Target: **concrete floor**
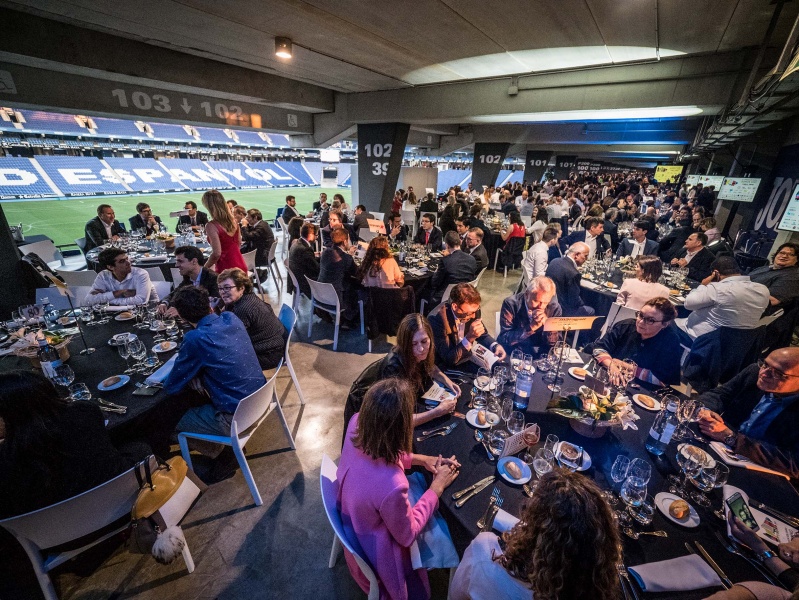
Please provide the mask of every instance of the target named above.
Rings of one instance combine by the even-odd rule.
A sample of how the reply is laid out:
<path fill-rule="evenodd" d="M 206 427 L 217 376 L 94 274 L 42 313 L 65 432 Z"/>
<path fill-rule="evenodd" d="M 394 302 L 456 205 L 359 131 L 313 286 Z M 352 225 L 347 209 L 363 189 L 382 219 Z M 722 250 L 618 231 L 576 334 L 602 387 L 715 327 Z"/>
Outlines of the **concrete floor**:
<path fill-rule="evenodd" d="M 169 566 L 158 565 L 150 556 L 132 554 L 116 541 L 107 545 L 91 560 L 78 558 L 57 569 L 52 575 L 61 600 L 92 600 L 126 598 L 161 600 L 184 599 L 345 599 L 366 597 L 353 582 L 342 556 L 333 570 L 327 567 L 333 535 L 322 506 L 319 483 L 320 464 L 324 453 L 338 461 L 343 423 L 343 407 L 350 385 L 366 366 L 381 356 L 391 347 L 384 338 L 373 344 L 373 353 L 367 353 L 367 339 L 357 331 L 341 332 L 338 352 L 332 350 L 332 326 L 315 320 L 311 341 L 306 337 L 309 302 L 303 298 L 290 352 L 307 403 L 302 406 L 285 367 L 281 372 L 276 386 L 298 449 L 291 452 L 276 415 L 272 413 L 247 445 L 249 464 L 265 504 L 256 508 L 240 471 L 232 478 L 211 486 L 187 516 L 182 526 L 197 567 L 190 576 L 179 559 Z M 489 331 L 494 332 L 495 312 L 518 284 L 518 270 L 507 277 L 487 270 L 478 286 L 483 296 L 483 318 Z M 446 597 L 446 573 L 431 574 L 434 598 Z M 276 312 L 285 300 L 271 279 L 267 285 L 269 300 Z"/>

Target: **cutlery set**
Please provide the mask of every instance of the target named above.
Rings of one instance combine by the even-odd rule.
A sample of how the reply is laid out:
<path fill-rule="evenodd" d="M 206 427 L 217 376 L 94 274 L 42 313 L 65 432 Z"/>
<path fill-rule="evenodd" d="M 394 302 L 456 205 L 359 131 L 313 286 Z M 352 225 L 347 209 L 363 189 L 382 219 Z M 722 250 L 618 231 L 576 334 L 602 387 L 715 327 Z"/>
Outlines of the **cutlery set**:
<path fill-rule="evenodd" d="M 117 413 L 118 414 L 126 414 L 127 410 L 127 407 L 120 405 L 104 400 L 100 398 L 95 398 L 100 406 L 101 411 Z"/>

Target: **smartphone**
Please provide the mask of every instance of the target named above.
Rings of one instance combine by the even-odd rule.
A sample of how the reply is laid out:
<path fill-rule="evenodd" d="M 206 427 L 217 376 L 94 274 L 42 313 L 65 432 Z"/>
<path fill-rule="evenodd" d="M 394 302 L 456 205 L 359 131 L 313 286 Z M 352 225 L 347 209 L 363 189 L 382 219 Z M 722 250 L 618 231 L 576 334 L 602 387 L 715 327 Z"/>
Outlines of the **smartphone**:
<path fill-rule="evenodd" d="M 740 493 L 738 491 L 725 500 L 731 512 L 743 522 L 748 527 L 754 531 L 758 531 L 759 527 L 752 514 L 748 505 Z"/>

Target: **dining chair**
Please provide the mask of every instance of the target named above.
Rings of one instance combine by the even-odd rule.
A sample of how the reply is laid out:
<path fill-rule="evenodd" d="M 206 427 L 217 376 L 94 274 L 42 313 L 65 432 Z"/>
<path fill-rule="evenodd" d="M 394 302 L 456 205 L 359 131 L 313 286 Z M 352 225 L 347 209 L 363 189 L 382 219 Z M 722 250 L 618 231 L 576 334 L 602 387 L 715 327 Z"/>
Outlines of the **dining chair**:
<path fill-rule="evenodd" d="M 135 467 L 98 486 L 71 498 L 41 509 L 0 521 L 0 526 L 9 532 L 23 548 L 31 563 L 45 600 L 59 600 L 48 572 L 76 556 L 130 527 L 130 515 L 140 489 Z M 168 526 L 177 525 L 185 515 L 200 492 L 195 485 L 196 493 L 190 493 L 168 512 L 162 514 Z M 194 563 L 187 543 L 181 553 L 189 573 L 194 572 Z M 78 548 L 70 550 L 58 550 L 57 547 L 79 539 L 85 543 Z M 149 459 L 152 470 L 158 465 L 152 455 Z M 98 537 L 88 537 L 95 533 Z"/>
<path fill-rule="evenodd" d="M 601 337 L 603 337 L 608 330 L 618 321 L 629 319 L 634 319 L 636 311 L 630 308 L 615 302 L 611 304 L 611 305 L 604 324 L 601 329 Z"/>
<path fill-rule="evenodd" d="M 434 313 L 437 310 L 445 303 L 449 300 L 450 294 L 452 290 L 458 283 L 453 283 L 448 285 L 445 289 L 443 293 L 441 302 L 428 313 L 430 314 Z M 424 309 L 427 303 L 426 299 L 422 298 L 420 302 L 420 313 L 424 315 L 425 314 Z M 479 278 L 482 273 L 482 270 L 481 273 L 475 280 L 468 282 L 471 286 L 476 288 Z"/>
<path fill-rule="evenodd" d="M 385 212 L 383 212 L 371 211 L 375 220 L 385 221 Z"/>
<path fill-rule="evenodd" d="M 172 279 L 173 289 L 177 289 L 183 279 L 182 275 L 180 273 L 179 269 L 172 267 L 174 268 L 170 268 L 170 273 Z"/>
<path fill-rule="evenodd" d="M 271 274 L 277 288 L 282 288 L 283 280 L 282 275 L 279 270 L 276 260 L 276 253 L 278 242 L 275 238 L 270 248 L 268 255 L 268 262 L 267 266 L 269 271 Z M 280 278 L 280 284 L 278 284 L 277 278 Z"/>
<path fill-rule="evenodd" d="M 290 345 L 291 339 L 296 323 L 297 318 L 296 313 L 292 308 L 285 304 L 282 304 L 278 317 L 281 322 L 288 332 L 288 336 L 286 341 L 285 354 L 285 362 L 302 405 L 305 405 L 305 399 L 303 394 L 296 374 L 290 358 Z"/>
<path fill-rule="evenodd" d="M 215 435 L 192 432 L 178 432 L 178 440 L 182 455 L 191 469 L 192 463 L 187 439 L 195 439 L 224 445 L 231 446 L 255 502 L 256 506 L 261 506 L 263 502 L 243 451 L 245 446 L 254 433 L 265 419 L 273 410 L 277 413 L 292 450 L 297 450 L 289 427 L 275 392 L 275 381 L 283 363 L 282 358 L 272 377 L 260 388 L 240 401 L 235 411 L 232 419 L 230 436 Z"/>
<path fill-rule="evenodd" d="M 305 277 L 311 288 L 311 310 L 308 325 L 308 336 L 310 339 L 313 322 L 313 309 L 317 308 L 336 316 L 335 317 L 333 350 L 337 351 L 337 346 L 340 326 L 341 308 L 339 299 L 335 289 L 331 283 L 322 283 L 311 279 L 306 275 Z M 365 335 L 364 305 L 362 300 L 358 300 L 360 312 L 361 334 Z"/>
<path fill-rule="evenodd" d="M 368 244 L 373 239 L 379 236 L 379 233 L 371 231 L 369 228 L 360 228 L 358 234 L 358 238 Z"/>
<path fill-rule="evenodd" d="M 84 270 L 88 267 L 85 258 L 81 255 L 65 257 L 51 240 L 44 240 L 36 243 L 23 245 L 18 248 L 22 256 L 32 253 L 38 256 L 53 269 L 75 271 Z"/>
<path fill-rule="evenodd" d="M 487 269 L 489 267 L 484 267 L 478 274 L 475 280 L 474 281 L 473 285 L 476 289 L 483 275 Z"/>
<path fill-rule="evenodd" d="M 405 225 L 409 226 L 409 232 L 408 234 L 412 241 L 415 236 L 418 230 L 418 221 L 415 210 L 401 210 L 400 213 L 402 221 Z"/>
<path fill-rule="evenodd" d="M 262 288 L 257 268 L 255 262 L 256 250 L 242 254 L 243 257 L 248 270 L 248 275 L 252 280 L 254 277 L 257 288 L 262 300 L 264 300 L 264 292 Z"/>
<path fill-rule="evenodd" d="M 379 586 L 377 576 L 366 559 L 358 541 L 349 539 L 343 525 L 342 517 L 337 505 L 337 466 L 331 458 L 324 453 L 320 473 L 320 485 L 323 503 L 327 517 L 334 531 L 334 535 L 329 562 L 329 568 L 334 568 L 340 551 L 343 546 L 354 558 L 359 568 L 369 582 L 368 600 L 377 600 L 379 596 Z"/>
<path fill-rule="evenodd" d="M 298 281 L 295 275 L 289 266 L 289 262 L 288 258 L 284 260 L 284 266 L 289 277 L 292 283 L 294 290 L 292 297 L 292 301 L 291 308 L 294 310 L 295 314 L 298 313 L 298 310 L 301 293 L 299 286 Z"/>
<path fill-rule="evenodd" d="M 96 272 L 89 270 L 78 271 L 60 270 L 59 269 L 58 274 L 68 286 L 92 286 L 97 276 Z"/>
<path fill-rule="evenodd" d="M 149 267 L 144 269 L 149 275 L 151 282 L 160 281 L 166 281 L 166 277 L 160 267 Z"/>
<path fill-rule="evenodd" d="M 152 284 L 160 300 L 171 294 L 172 288 L 172 282 L 162 281 L 151 281 Z"/>

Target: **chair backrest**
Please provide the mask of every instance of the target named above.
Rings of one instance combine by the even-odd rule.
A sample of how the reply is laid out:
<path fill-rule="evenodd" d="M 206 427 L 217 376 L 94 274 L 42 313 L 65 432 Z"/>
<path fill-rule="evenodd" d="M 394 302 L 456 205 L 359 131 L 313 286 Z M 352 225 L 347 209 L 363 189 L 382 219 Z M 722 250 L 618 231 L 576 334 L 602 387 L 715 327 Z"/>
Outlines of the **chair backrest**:
<path fill-rule="evenodd" d="M 607 241 L 608 247 L 611 247 L 612 241 L 610 234 L 606 233 L 604 235 L 605 240 Z"/>
<path fill-rule="evenodd" d="M 320 474 L 320 485 L 323 503 L 327 517 L 336 536 L 355 559 L 359 567 L 370 583 L 370 589 L 376 589 L 378 584 L 376 576 L 373 570 L 366 560 L 362 549 L 356 538 L 351 540 L 344 529 L 343 522 L 337 504 L 337 466 L 325 453 L 323 457 Z"/>
<path fill-rule="evenodd" d="M 272 243 L 269 250 L 268 257 L 268 263 L 272 264 L 271 263 L 276 260 L 276 251 L 278 243 L 277 239 L 275 239 Z"/>
<path fill-rule="evenodd" d="M 374 219 L 382 221 L 386 220 L 385 219 L 385 214 L 386 213 L 382 212 L 371 211 L 374 217 Z"/>
<path fill-rule="evenodd" d="M 373 239 L 379 235 L 377 232 L 374 232 L 367 228 L 360 228 L 358 234 L 359 239 L 367 243 L 368 243 Z"/>
<path fill-rule="evenodd" d="M 526 228 L 528 228 L 532 226 L 532 216 L 522 216 L 520 217 Z"/>
<path fill-rule="evenodd" d="M 272 377 L 260 388 L 240 401 L 236 409 L 233 417 L 233 421 L 236 425 L 236 430 L 239 434 L 244 432 L 263 417 L 267 412 L 274 396 L 275 383 L 277 375 L 282 367 L 283 359 L 281 359 Z"/>
<path fill-rule="evenodd" d="M 414 236 L 418 230 L 418 223 L 415 210 L 401 210 L 400 214 L 402 218 L 403 223 L 409 227 L 409 234 L 412 238 Z"/>
<path fill-rule="evenodd" d="M 281 307 L 278 317 L 280 321 L 286 329 L 288 333 L 287 342 L 287 350 L 296 322 L 296 312 L 289 306 L 284 303 Z"/>
<path fill-rule="evenodd" d="M 306 275 L 305 277 L 310 286 L 314 301 L 334 306 L 339 310 L 339 298 L 333 285 L 329 283 L 321 283 L 311 279 Z"/>
<path fill-rule="evenodd" d="M 179 269 L 172 267 L 174 268 L 170 268 L 170 272 L 174 289 L 182 282 L 183 278 L 180 273 Z"/>
<path fill-rule="evenodd" d="M 284 266 L 292 282 L 293 287 L 295 291 L 294 292 L 295 296 L 300 294 L 300 289 L 298 281 L 295 275 L 289 266 L 289 260 L 285 258 L 284 262 Z"/>
<path fill-rule="evenodd" d="M 85 236 L 74 240 L 76 245 L 78 246 L 81 252 L 85 254 L 86 240 Z"/>
<path fill-rule="evenodd" d="M 478 274 L 473 284 L 474 287 L 477 287 L 481 278 L 488 267 L 484 267 Z"/>
<path fill-rule="evenodd" d="M 0 521 L 0 525 L 17 538 L 23 538 L 40 548 L 48 548 L 72 541 L 94 532 L 124 517 L 129 516 L 139 492 L 139 484 L 134 472 L 135 468 L 131 468 L 113 479 L 74 497 L 44 508 L 22 515 Z M 151 469 L 156 467 L 155 459 L 151 455 L 150 459 Z"/>
<path fill-rule="evenodd" d="M 495 325 L 494 338 L 497 338 L 499 335 L 501 330 L 500 327 L 501 311 L 497 311 L 495 314 Z"/>
<path fill-rule="evenodd" d="M 607 331 L 618 321 L 634 318 L 636 311 L 633 309 L 614 302 L 611 305 L 607 316 L 601 330 L 601 336 L 604 336 Z"/>
<path fill-rule="evenodd" d="M 93 271 L 76 271 L 60 270 L 58 273 L 68 286 L 92 286 L 97 276 L 97 273 Z"/>
<path fill-rule="evenodd" d="M 442 298 L 442 302 L 445 302 L 449 300 L 450 294 L 452 290 L 457 285 L 459 285 L 457 283 L 454 283 L 447 285 L 441 297 Z M 468 282 L 471 283 L 469 284 L 474 286 L 474 282 Z"/>
<path fill-rule="evenodd" d="M 281 216 L 276 217 L 276 222 L 277 226 L 280 231 L 287 231 L 287 227 L 284 219 L 281 214 Z"/>
<path fill-rule="evenodd" d="M 172 290 L 172 282 L 162 281 L 151 281 L 156 293 L 161 300 L 170 294 Z"/>
<path fill-rule="evenodd" d="M 254 271 L 256 267 L 255 259 L 257 250 L 253 250 L 253 251 L 242 254 L 246 265 L 249 271 Z"/>
<path fill-rule="evenodd" d="M 20 246 L 19 250 L 22 256 L 33 253 L 39 256 L 44 262 L 49 263 L 59 261 L 63 266 L 63 257 L 51 240 L 45 240 L 38 242 Z"/>
<path fill-rule="evenodd" d="M 149 267 L 144 269 L 148 274 L 150 278 L 151 282 L 160 281 L 166 281 L 165 275 L 160 267 Z"/>
<path fill-rule="evenodd" d="M 69 286 L 69 290 L 74 296 L 72 300 L 73 305 L 77 307 L 80 306 L 84 306 L 84 301 L 91 291 L 93 286 Z"/>
<path fill-rule="evenodd" d="M 785 310 L 781 308 L 771 315 L 763 317 L 758 321 L 757 327 L 760 327 L 769 325 L 775 321 L 779 318 L 783 316 Z"/>

